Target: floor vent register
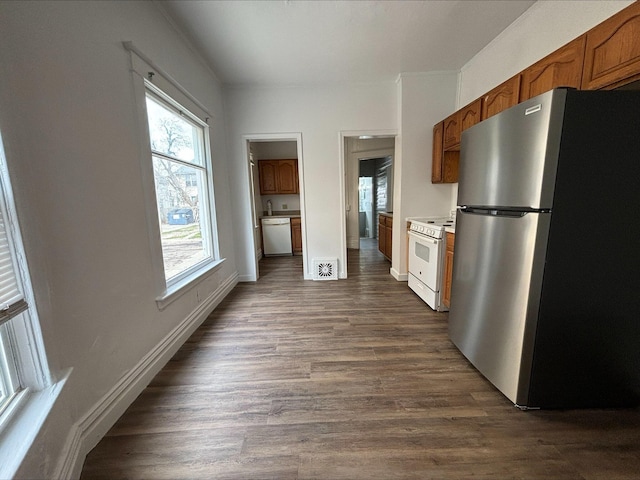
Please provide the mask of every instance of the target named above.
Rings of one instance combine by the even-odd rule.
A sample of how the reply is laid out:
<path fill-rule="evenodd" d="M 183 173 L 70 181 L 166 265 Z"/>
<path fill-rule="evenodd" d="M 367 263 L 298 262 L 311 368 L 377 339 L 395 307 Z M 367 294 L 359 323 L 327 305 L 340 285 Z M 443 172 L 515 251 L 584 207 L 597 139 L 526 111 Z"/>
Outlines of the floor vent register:
<path fill-rule="evenodd" d="M 337 259 L 323 258 L 318 258 L 313 260 L 313 280 L 338 280 L 338 272 Z"/>

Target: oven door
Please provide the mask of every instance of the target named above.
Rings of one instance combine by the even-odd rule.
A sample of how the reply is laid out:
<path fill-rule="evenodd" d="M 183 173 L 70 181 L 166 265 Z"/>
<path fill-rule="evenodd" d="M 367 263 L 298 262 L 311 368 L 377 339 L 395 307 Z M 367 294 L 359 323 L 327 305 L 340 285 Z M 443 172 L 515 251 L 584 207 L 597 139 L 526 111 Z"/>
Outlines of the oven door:
<path fill-rule="evenodd" d="M 439 292 L 440 288 L 439 261 L 442 240 L 435 239 L 408 231 L 409 240 L 408 271 L 430 289 L 434 292 Z"/>

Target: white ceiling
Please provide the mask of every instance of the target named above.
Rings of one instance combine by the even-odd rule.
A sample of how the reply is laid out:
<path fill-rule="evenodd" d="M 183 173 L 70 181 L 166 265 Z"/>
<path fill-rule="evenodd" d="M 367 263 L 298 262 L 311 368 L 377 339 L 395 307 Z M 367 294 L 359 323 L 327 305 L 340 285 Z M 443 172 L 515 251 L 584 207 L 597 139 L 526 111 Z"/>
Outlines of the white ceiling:
<path fill-rule="evenodd" d="M 225 84 L 266 85 L 394 81 L 399 73 L 458 70 L 486 45 L 533 4 L 535 0 L 446 0 L 411 1 L 407 0 L 367 1 L 262 0 L 258 1 L 220 0 L 165 0 L 157 2 L 175 21 Z"/>

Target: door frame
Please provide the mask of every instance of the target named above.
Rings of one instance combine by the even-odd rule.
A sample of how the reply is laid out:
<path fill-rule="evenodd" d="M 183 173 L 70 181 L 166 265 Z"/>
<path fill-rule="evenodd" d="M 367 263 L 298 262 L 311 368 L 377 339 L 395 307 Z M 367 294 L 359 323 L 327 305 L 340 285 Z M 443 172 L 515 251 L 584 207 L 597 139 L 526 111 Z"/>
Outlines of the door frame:
<path fill-rule="evenodd" d="M 253 268 L 249 275 L 249 281 L 257 281 L 259 277 L 259 261 L 255 230 L 259 227 L 254 224 L 254 214 L 258 217 L 253 200 L 252 183 L 252 173 L 249 146 L 251 142 L 264 142 L 295 141 L 297 150 L 298 174 L 298 178 L 300 201 L 300 206 L 303 258 L 303 270 L 305 279 L 310 279 L 312 274 L 308 266 L 307 255 L 306 217 L 305 204 L 304 181 L 304 169 L 302 141 L 302 132 L 292 132 L 289 133 L 247 134 L 242 136 L 243 157 L 245 162 L 245 173 L 248 186 L 250 208 L 249 208 L 245 219 L 251 226 L 252 235 L 250 243 L 252 247 L 250 254 L 252 259 L 248 261 L 248 265 L 253 265 Z M 254 193 L 256 188 L 260 188 L 254 185 Z"/>

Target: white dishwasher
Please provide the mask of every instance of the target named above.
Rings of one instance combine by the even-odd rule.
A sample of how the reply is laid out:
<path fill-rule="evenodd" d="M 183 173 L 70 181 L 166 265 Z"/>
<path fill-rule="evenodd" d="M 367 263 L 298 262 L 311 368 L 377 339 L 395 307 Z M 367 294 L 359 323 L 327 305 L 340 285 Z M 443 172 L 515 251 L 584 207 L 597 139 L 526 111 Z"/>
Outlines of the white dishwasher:
<path fill-rule="evenodd" d="M 290 222 L 290 218 L 262 218 L 263 253 L 265 256 L 270 255 L 292 255 L 291 231 Z"/>

